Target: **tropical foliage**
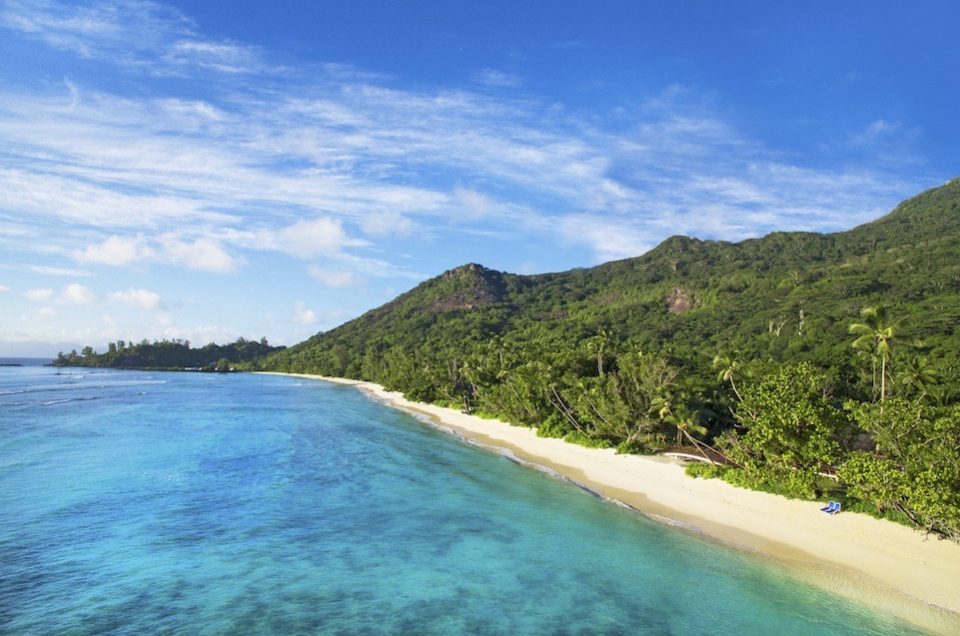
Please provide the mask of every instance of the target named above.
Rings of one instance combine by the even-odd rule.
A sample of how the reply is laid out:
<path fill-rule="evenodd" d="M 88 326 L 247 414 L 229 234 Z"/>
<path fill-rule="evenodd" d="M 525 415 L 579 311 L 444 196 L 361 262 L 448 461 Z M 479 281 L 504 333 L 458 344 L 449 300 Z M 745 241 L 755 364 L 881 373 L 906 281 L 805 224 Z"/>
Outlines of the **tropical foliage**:
<path fill-rule="evenodd" d="M 894 398 L 881 404 L 857 404 L 848 406 L 860 428 L 873 436 L 883 453 L 860 451 L 852 452 L 840 468 L 839 477 L 848 486 L 848 496 L 873 504 L 878 510 L 893 510 L 901 513 L 913 523 L 929 531 L 960 541 L 960 424 L 960 405 L 946 408 L 932 406 L 923 401 Z"/>
<path fill-rule="evenodd" d="M 724 453 L 739 469 L 732 477 L 733 482 L 803 498 L 814 498 L 820 488 L 821 473 L 840 462 L 844 455 L 844 449 L 850 448 L 855 432 L 849 418 L 826 389 L 823 376 L 808 363 L 782 366 L 746 389 L 743 401 L 737 406 L 737 419 L 742 432 L 722 436 L 718 443 Z"/>
<path fill-rule="evenodd" d="M 105 352 L 97 353 L 89 345 L 79 353 L 72 351 L 66 354 L 61 352 L 53 363 L 57 366 L 74 366 L 149 369 L 167 369 L 178 370 L 189 369 L 222 371 L 253 368 L 252 363 L 268 355 L 281 351 L 284 347 L 271 347 L 265 338 L 256 341 L 240 338 L 235 342 L 224 345 L 209 344 L 200 348 L 191 348 L 189 340 L 168 340 L 149 342 L 145 340 L 139 343 L 128 343 L 122 340 L 109 343 Z"/>

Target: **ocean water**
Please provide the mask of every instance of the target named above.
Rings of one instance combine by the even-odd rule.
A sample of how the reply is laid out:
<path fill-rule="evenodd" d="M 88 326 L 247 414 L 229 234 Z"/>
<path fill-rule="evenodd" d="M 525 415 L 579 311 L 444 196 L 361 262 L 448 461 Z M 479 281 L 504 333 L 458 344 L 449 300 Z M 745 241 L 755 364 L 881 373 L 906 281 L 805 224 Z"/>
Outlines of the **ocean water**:
<path fill-rule="evenodd" d="M 458 440 L 407 415 L 375 403 L 349 387 L 276 376 L 186 374 L 22 367 L 0 369 L 0 633 L 25 634 L 698 634 L 912 634 L 902 623 L 795 581 L 775 567 L 660 524 L 599 499 L 570 484 Z"/>

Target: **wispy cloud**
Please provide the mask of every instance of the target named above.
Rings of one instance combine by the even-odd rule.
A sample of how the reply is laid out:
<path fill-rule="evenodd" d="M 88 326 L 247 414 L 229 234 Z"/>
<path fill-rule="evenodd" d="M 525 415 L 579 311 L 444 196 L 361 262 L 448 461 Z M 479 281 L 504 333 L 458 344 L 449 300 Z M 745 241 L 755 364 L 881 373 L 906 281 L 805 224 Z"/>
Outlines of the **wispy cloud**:
<path fill-rule="evenodd" d="M 68 268 L 48 266 L 41 266 L 31 265 L 24 267 L 24 270 L 44 275 L 63 277 L 83 278 L 92 276 L 90 271 Z"/>
<path fill-rule="evenodd" d="M 881 169 L 813 168 L 756 143 L 695 99 L 694 90 L 672 86 L 634 111 L 606 119 L 569 112 L 553 103 L 453 90 L 400 90 L 380 78 L 348 67 L 326 66 L 307 73 L 269 63 L 259 48 L 204 37 L 192 21 L 175 10 L 155 3 L 120 0 L 63 7 L 44 2 L 7 2 L 0 17 L 6 28 L 89 58 L 117 60 L 136 72 L 193 74 L 204 82 L 204 100 L 177 93 L 120 95 L 72 81 L 53 91 L 30 93 L 0 87 L 0 209 L 15 219 L 28 218 L 63 228 L 44 247 L 84 264 L 124 267 L 162 262 L 209 272 L 231 272 L 243 267 L 248 252 L 270 250 L 299 259 L 336 261 L 328 271 L 353 282 L 369 275 L 416 275 L 390 257 L 387 240 L 434 240 L 439 229 L 453 227 L 587 247 L 600 259 L 637 255 L 671 234 L 685 233 L 707 238 L 740 239 L 776 229 L 842 229 L 878 215 L 919 184 Z M 484 69 L 473 79 L 486 85 L 513 86 L 520 80 L 501 70 Z M 236 83 L 236 74 L 249 74 L 255 81 Z"/>
<path fill-rule="evenodd" d="M 54 293 L 54 290 L 49 288 L 33 288 L 25 291 L 23 295 L 26 298 L 32 301 L 41 302 L 51 299 Z"/>
<path fill-rule="evenodd" d="M 356 277 L 352 272 L 339 270 L 332 270 L 326 269 L 313 265 L 308 268 L 309 275 L 315 280 L 325 286 L 334 288 L 351 287 L 355 282 Z"/>
<path fill-rule="evenodd" d="M 364 233 L 372 237 L 395 236 L 404 237 L 410 235 L 414 228 L 412 221 L 398 212 L 388 212 L 369 214 L 361 223 L 361 227 Z"/>
<path fill-rule="evenodd" d="M 136 0 L 121 0 L 78 3 L 72 6 L 45 0 L 31 0 L 27 2 L 8 0 L 0 13 L 0 21 L 7 27 L 38 38 L 55 47 L 71 51 L 85 57 L 104 56 L 120 52 L 124 58 L 131 53 L 158 48 L 170 34 L 192 32 L 193 24 L 181 14 L 170 8 L 156 3 Z"/>
<path fill-rule="evenodd" d="M 560 233 L 568 243 L 586 245 L 592 249 L 600 261 L 616 260 L 641 254 L 653 247 L 653 242 L 629 222 L 621 222 L 597 215 L 580 214 L 582 215 L 569 215 L 561 219 L 559 225 Z"/>
<path fill-rule="evenodd" d="M 519 76 L 505 71 L 489 68 L 481 70 L 474 74 L 473 79 L 476 83 L 492 87 L 507 88 L 514 88 L 520 86 L 522 82 Z"/>
<path fill-rule="evenodd" d="M 213 71 L 231 74 L 270 71 L 263 61 L 258 48 L 228 41 L 203 38 L 192 20 L 171 6 L 145 0 L 101 0 L 68 4 L 43 0 L 8 0 L 0 11 L 0 25 L 45 42 L 49 45 L 88 58 L 102 59 L 121 66 L 161 75 L 188 74 L 198 71 Z"/>
<path fill-rule="evenodd" d="M 883 119 L 879 119 L 870 123 L 861 131 L 851 136 L 851 142 L 856 145 L 870 145 L 875 143 L 881 139 L 901 130 L 901 124 L 894 122 L 889 122 Z"/>
<path fill-rule="evenodd" d="M 191 40 L 180 40 L 172 44 L 168 49 L 165 59 L 175 65 L 192 66 L 228 73 L 247 73 L 265 70 L 262 65 L 258 51 L 252 47 L 242 46 L 232 42 L 224 41 L 219 42 Z"/>
<path fill-rule="evenodd" d="M 82 278 L 92 277 L 92 273 L 86 270 L 42 265 L 16 264 L 0 264 L 0 270 L 27 272 L 49 276 L 61 277 Z"/>

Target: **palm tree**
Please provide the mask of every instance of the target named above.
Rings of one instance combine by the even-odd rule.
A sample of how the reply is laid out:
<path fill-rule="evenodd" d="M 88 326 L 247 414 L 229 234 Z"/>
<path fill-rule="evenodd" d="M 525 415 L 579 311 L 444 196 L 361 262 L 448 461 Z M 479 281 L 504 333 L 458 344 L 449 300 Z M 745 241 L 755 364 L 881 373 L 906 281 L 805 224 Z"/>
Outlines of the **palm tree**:
<path fill-rule="evenodd" d="M 957 401 L 957 392 L 954 388 L 941 384 L 927 387 L 928 398 L 933 405 L 941 407 L 948 406 Z"/>
<path fill-rule="evenodd" d="M 704 435 L 708 432 L 707 428 L 700 424 L 701 412 L 690 408 L 682 395 L 678 395 L 675 399 L 668 397 L 662 397 L 657 400 L 654 406 L 657 410 L 657 414 L 661 421 L 676 430 L 676 445 L 678 449 L 682 446 L 684 437 L 703 454 L 700 448 L 701 442 L 693 437 L 693 434 Z"/>
<path fill-rule="evenodd" d="M 903 369 L 897 376 L 898 383 L 904 387 L 916 391 L 918 395 L 922 398 L 926 396 L 931 386 L 937 384 L 939 379 L 937 372 L 930 364 L 926 357 L 914 356 L 904 362 Z"/>
<path fill-rule="evenodd" d="M 601 328 L 596 335 L 587 342 L 588 350 L 592 351 L 596 351 L 598 376 L 602 377 L 604 374 L 604 354 L 611 340 L 610 334 L 606 329 Z"/>
<path fill-rule="evenodd" d="M 861 349 L 856 351 L 856 356 L 859 360 L 864 361 L 869 359 L 870 363 L 870 369 L 869 376 L 871 379 L 871 390 L 870 394 L 872 399 L 876 400 L 877 390 L 877 357 L 873 352 Z M 863 375 L 866 376 L 867 372 L 863 370 Z"/>
<path fill-rule="evenodd" d="M 895 324 L 889 323 L 886 307 L 865 307 L 861 312 L 862 323 L 854 323 L 849 326 L 848 332 L 858 336 L 852 344 L 853 348 L 874 350 L 875 355 L 881 359 L 881 388 L 880 401 L 884 401 L 886 394 L 887 364 L 889 360 L 890 346 L 895 334 Z"/>
<path fill-rule="evenodd" d="M 718 355 L 713 358 L 712 365 L 714 369 L 719 369 L 718 381 L 723 382 L 729 382 L 738 400 L 742 403 L 742 398 L 736 386 L 734 378 L 735 374 L 739 371 L 739 363 L 726 356 Z"/>

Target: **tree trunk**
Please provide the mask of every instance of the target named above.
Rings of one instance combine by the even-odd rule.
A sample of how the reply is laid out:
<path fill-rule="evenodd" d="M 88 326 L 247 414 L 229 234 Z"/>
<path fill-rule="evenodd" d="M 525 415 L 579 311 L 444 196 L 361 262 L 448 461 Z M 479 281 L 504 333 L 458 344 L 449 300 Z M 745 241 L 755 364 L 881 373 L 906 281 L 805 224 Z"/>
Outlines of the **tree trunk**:
<path fill-rule="evenodd" d="M 743 399 L 738 390 L 736 386 L 732 375 L 731 374 L 730 379 L 731 386 L 739 402 L 743 402 Z"/>
<path fill-rule="evenodd" d="M 887 359 L 884 355 L 881 362 L 881 403 L 885 400 L 886 371 L 886 365 Z"/>

